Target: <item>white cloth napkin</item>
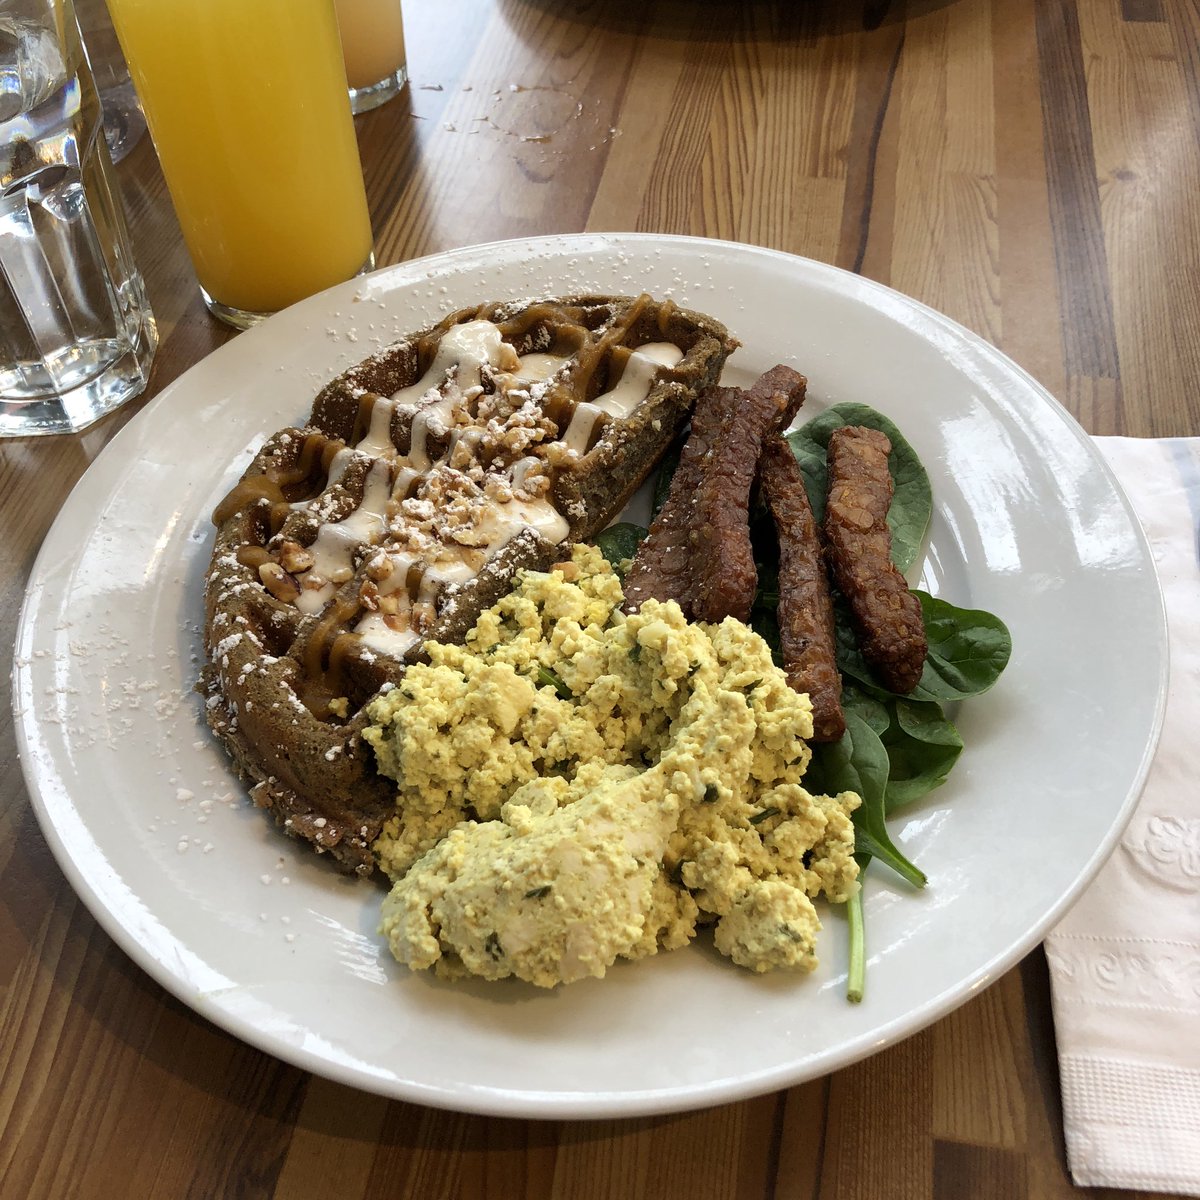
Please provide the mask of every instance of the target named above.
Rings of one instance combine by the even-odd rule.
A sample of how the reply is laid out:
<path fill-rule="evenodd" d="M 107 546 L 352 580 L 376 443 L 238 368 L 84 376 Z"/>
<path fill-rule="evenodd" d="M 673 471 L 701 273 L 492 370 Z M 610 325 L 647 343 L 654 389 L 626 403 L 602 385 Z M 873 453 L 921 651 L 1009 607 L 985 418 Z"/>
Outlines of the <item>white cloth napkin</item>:
<path fill-rule="evenodd" d="M 1069 1167 L 1076 1184 L 1150 1190 L 1200 1196 L 1200 438 L 1154 440 L 1105 437 L 1094 439 L 1125 488 L 1149 539 L 1165 596 L 1170 642 L 1170 683 L 1162 737 L 1139 805 L 1113 856 L 1045 944 L 1050 969 Z"/>

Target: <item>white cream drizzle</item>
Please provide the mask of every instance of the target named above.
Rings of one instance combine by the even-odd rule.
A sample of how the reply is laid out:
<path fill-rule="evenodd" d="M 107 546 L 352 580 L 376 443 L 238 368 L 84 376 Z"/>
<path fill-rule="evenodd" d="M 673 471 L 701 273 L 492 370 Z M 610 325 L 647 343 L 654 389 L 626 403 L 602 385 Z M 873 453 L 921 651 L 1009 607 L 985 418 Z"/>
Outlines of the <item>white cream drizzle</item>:
<path fill-rule="evenodd" d="M 392 487 L 392 497 L 402 499 L 406 497 L 412 484 L 423 477 L 423 473 L 411 466 L 400 464 L 397 468 Z"/>
<path fill-rule="evenodd" d="M 523 487 L 526 477 L 530 470 L 541 466 L 540 460 L 533 456 L 526 456 L 513 463 L 509 473 L 513 489 L 519 489 Z"/>
<path fill-rule="evenodd" d="M 569 361 L 567 357 L 535 352 L 520 357 L 518 370 L 510 377 L 528 384 L 542 382 L 551 377 Z"/>
<path fill-rule="evenodd" d="M 490 366 L 499 389 L 519 393 L 550 378 L 571 359 L 541 352 L 518 357 L 494 323 L 480 320 L 454 325 L 443 337 L 430 367 L 418 382 L 374 401 L 367 433 L 356 445 L 339 451 L 330 464 L 329 483 L 339 482 L 356 452 L 376 458 L 365 480 L 363 501 L 343 520 L 322 525 L 312 546 L 311 586 L 302 586 L 297 605 L 304 613 L 318 613 L 354 570 L 354 552 L 364 544 L 375 544 L 387 528 L 389 500 L 402 500 L 435 464 L 429 451 L 431 437 L 451 436 L 440 461 L 447 461 L 460 441 L 473 449 L 483 435 L 477 427 L 452 427 L 456 407 L 483 391 L 483 369 Z M 513 495 L 509 501 L 481 501 L 479 517 L 471 526 L 473 547 L 447 543 L 434 550 L 432 560 L 411 551 L 385 550 L 391 569 L 376 585 L 380 597 L 390 597 L 379 611 L 365 612 L 354 628 L 367 646 L 399 657 L 420 639 L 421 617 L 431 614 L 441 588 L 460 585 L 475 577 L 482 565 L 525 528 L 556 545 L 569 535 L 569 523 L 547 498 L 525 499 Z M 591 403 L 578 403 L 562 439 L 568 449 L 584 455 L 597 421 L 604 415 L 626 417 L 648 394 L 658 369 L 678 363 L 684 352 L 671 343 L 651 343 L 630 354 L 618 384 Z M 412 413 L 409 453 L 401 456 L 390 438 L 393 418 L 398 410 Z M 509 470 L 512 487 L 519 490 L 530 470 L 542 465 L 532 454 L 516 461 Z M 410 570 L 420 563 L 423 569 L 415 603 L 407 587 Z"/>
<path fill-rule="evenodd" d="M 515 497 L 506 503 L 493 503 L 489 505 L 483 519 L 475 528 L 487 538 L 486 547 L 489 557 L 505 544 L 523 528 L 531 528 L 547 541 L 556 544 L 564 540 L 569 532 L 569 523 L 546 499 L 524 500 Z"/>
<path fill-rule="evenodd" d="M 569 449 L 581 455 L 586 453 L 595 424 L 604 413 L 603 409 L 594 404 L 582 402 L 576 406 L 566 430 L 563 435 L 563 440 Z"/>
<path fill-rule="evenodd" d="M 405 593 L 402 608 L 396 613 L 369 612 L 357 622 L 353 630 L 369 648 L 399 658 L 421 638 L 413 624 L 411 602 Z"/>
<path fill-rule="evenodd" d="M 463 393 L 482 386 L 482 368 L 486 363 L 496 367 L 514 364 L 518 361 L 510 346 L 503 342 L 500 329 L 491 322 L 478 320 L 455 325 L 442 338 L 429 369 L 418 382 L 394 393 L 391 399 L 397 406 L 416 406 L 430 390 L 439 387 L 454 369 L 459 390 Z"/>
<path fill-rule="evenodd" d="M 395 453 L 390 434 L 392 418 L 397 409 L 418 409 L 431 392 L 436 392 L 454 372 L 459 393 L 482 387 L 482 368 L 485 363 L 495 366 L 517 362 L 516 355 L 503 341 L 500 329 L 489 321 L 472 321 L 453 326 L 442 339 L 429 370 L 415 383 L 399 390 L 389 397 L 378 397 L 373 404 L 368 432 L 354 448 L 377 456 Z"/>
<path fill-rule="evenodd" d="M 394 452 L 390 434 L 391 420 L 394 408 L 393 402 L 388 397 L 376 397 L 372 407 L 368 433 L 355 445 L 355 449 L 372 455 L 379 456 Z"/>
<path fill-rule="evenodd" d="M 415 607 L 409 594 L 407 581 L 410 569 L 421 560 L 401 552 L 388 553 L 392 571 L 377 585 L 380 596 L 395 596 L 395 612 L 370 612 L 364 615 L 355 626 L 355 631 L 369 647 L 399 657 L 420 638 L 413 621 L 416 608 L 432 606 L 442 586 L 462 584 L 474 577 L 485 558 L 485 553 L 457 546 L 445 546 L 434 561 L 424 566 Z"/>
<path fill-rule="evenodd" d="M 617 418 L 627 417 L 648 395 L 658 370 L 662 367 L 676 366 L 683 356 L 683 351 L 672 343 L 647 343 L 630 354 L 620 379 L 616 386 L 596 398 L 594 402 L 597 407 Z"/>
<path fill-rule="evenodd" d="M 305 613 L 317 613 L 333 595 L 338 584 L 345 581 L 353 574 L 353 552 L 361 544 L 375 540 L 385 527 L 387 503 L 391 494 L 391 468 L 388 460 L 380 459 L 374 462 L 367 475 L 362 502 L 344 520 L 323 524 L 309 550 L 314 560 L 310 576 L 324 580 L 320 588 L 302 587 L 296 603 L 298 608 Z"/>

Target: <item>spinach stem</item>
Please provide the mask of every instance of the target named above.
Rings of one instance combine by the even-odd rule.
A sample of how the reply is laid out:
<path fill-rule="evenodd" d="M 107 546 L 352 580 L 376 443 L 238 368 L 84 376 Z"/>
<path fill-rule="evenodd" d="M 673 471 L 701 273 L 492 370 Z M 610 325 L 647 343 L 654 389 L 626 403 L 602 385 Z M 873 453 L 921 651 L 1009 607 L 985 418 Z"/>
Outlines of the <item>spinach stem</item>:
<path fill-rule="evenodd" d="M 865 955 L 862 898 L 863 894 L 861 884 L 859 890 L 847 902 L 847 913 L 849 920 L 849 965 L 847 987 L 847 1001 L 854 1003 L 862 1002 L 865 983 Z"/>
<path fill-rule="evenodd" d="M 855 836 L 855 850 L 858 857 L 877 858 L 916 888 L 924 888 L 928 881 L 926 875 L 899 852 L 887 837 L 886 828 L 882 830 L 884 836 L 882 840 L 863 827 L 856 825 Z"/>
<path fill-rule="evenodd" d="M 539 665 L 537 675 L 539 685 L 552 687 L 563 699 L 570 700 L 574 698 L 572 692 L 560 677 L 553 671 L 548 668 Z"/>

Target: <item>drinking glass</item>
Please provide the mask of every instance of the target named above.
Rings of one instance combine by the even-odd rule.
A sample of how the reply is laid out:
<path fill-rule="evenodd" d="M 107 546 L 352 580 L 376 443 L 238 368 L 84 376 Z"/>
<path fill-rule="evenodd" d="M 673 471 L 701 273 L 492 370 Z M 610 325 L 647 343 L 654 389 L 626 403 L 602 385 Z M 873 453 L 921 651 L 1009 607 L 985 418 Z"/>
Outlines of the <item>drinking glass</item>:
<path fill-rule="evenodd" d="M 357 114 L 376 108 L 397 94 L 408 79 L 401 0 L 335 0 L 352 111 Z"/>
<path fill-rule="evenodd" d="M 146 131 L 146 124 L 139 100 L 107 10 L 105 0 L 74 0 L 76 12 L 95 86 L 101 102 L 105 135 L 113 162 L 118 163 L 126 156 Z"/>
<path fill-rule="evenodd" d="M 0 437 L 79 431 L 144 390 L 157 342 L 157 330 L 133 257 L 101 119 L 101 112 L 71 0 L 5 0 L 0 16 Z"/>
<path fill-rule="evenodd" d="M 109 0 L 110 12 L 132 74 L 206 305 L 214 315 L 242 329 L 305 297 L 351 277 L 373 265 L 372 233 L 332 0 Z"/>

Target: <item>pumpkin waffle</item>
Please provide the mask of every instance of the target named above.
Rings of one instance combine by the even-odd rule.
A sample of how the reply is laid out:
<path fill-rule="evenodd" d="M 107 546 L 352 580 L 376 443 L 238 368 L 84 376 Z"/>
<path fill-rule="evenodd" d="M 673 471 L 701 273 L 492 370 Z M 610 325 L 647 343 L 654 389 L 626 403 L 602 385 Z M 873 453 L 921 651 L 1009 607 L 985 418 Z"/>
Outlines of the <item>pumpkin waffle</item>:
<path fill-rule="evenodd" d="M 460 641 L 483 611 L 509 590 L 521 568 L 545 569 L 610 524 L 688 420 L 698 395 L 715 382 L 736 341 L 712 318 L 649 297 L 587 297 L 488 304 L 452 313 L 434 327 L 406 337 L 330 382 L 317 396 L 307 424 L 271 436 L 214 514 L 216 541 L 206 583 L 206 642 L 209 660 L 201 679 L 209 723 L 251 786 L 251 797 L 286 829 L 362 875 L 375 869 L 370 847 L 394 805 L 394 783 L 376 774 L 372 750 L 361 739 L 367 702 L 398 682 L 428 641 Z"/>

